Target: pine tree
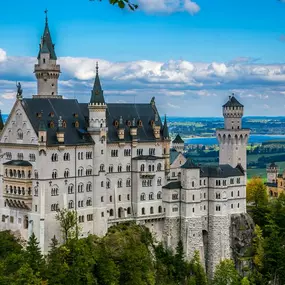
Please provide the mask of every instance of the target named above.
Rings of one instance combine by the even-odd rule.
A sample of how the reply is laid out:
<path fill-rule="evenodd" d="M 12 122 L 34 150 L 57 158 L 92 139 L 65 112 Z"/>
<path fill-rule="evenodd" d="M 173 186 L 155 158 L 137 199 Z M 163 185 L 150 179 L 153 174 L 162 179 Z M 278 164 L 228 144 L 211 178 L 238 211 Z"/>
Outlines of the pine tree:
<path fill-rule="evenodd" d="M 39 247 L 39 243 L 34 233 L 33 232 L 28 241 L 26 249 L 24 253 L 25 260 L 26 262 L 33 271 L 35 275 L 37 273 L 43 274 L 44 268 L 44 260 Z"/>

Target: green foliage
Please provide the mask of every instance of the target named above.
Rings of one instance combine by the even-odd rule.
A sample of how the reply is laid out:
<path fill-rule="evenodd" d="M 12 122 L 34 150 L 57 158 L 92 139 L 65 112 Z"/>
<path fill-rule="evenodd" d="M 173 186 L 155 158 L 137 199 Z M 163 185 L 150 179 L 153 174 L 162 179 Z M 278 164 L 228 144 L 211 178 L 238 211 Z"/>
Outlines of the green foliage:
<path fill-rule="evenodd" d="M 123 9 L 127 7 L 131 10 L 133 11 L 137 9 L 138 7 L 138 5 L 133 3 L 128 0 L 109 0 L 109 2 L 111 5 L 115 5 L 122 9 Z M 95 1 L 93 0 L 88 0 L 91 1 Z M 99 0 L 100 2 L 103 0 Z"/>
<path fill-rule="evenodd" d="M 247 277 L 244 277 L 241 281 L 241 285 L 250 285 L 250 283 Z"/>
<path fill-rule="evenodd" d="M 247 198 L 247 202 L 252 203 L 253 203 L 255 207 L 257 207 L 262 206 L 267 204 L 267 196 L 266 187 L 262 180 L 262 179 L 255 177 L 256 178 L 252 178 L 247 184 L 246 189 Z"/>
<path fill-rule="evenodd" d="M 4 259 L 10 254 L 15 253 L 17 254 L 21 252 L 22 248 L 22 247 L 19 240 L 13 235 L 12 235 L 10 231 L 4 231 L 0 232 L 0 242 L 1 240 L 0 247 L 0 260 L 3 259 Z"/>
<path fill-rule="evenodd" d="M 58 211 L 55 218 L 59 222 L 62 235 L 64 242 L 67 242 L 69 238 L 73 238 L 78 237 L 79 232 L 79 228 L 77 218 L 77 212 L 73 210 L 63 209 L 62 209 Z"/>
<path fill-rule="evenodd" d="M 226 260 L 221 261 L 216 267 L 212 284 L 215 285 L 239 285 L 240 283 L 240 277 L 236 269 L 232 260 L 224 259 Z"/>

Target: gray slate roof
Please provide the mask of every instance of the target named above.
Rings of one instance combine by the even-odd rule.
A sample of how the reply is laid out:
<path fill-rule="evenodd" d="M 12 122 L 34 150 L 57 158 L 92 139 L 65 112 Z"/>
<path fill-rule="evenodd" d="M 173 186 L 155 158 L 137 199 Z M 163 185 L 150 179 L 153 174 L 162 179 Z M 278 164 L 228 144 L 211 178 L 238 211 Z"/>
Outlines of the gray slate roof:
<path fill-rule="evenodd" d="M 175 149 L 171 149 L 170 152 L 170 164 L 172 164 L 179 155 L 179 151 L 178 153 Z"/>
<path fill-rule="evenodd" d="M 91 92 L 91 96 L 90 103 L 96 103 L 105 104 L 104 95 L 103 97 L 103 92 L 100 81 L 98 70 L 98 64 L 97 62 L 96 69 L 96 74 L 94 83 L 93 88 Z"/>
<path fill-rule="evenodd" d="M 134 156 L 133 160 L 157 160 L 164 159 L 163 157 L 159 157 L 150 155 L 143 155 L 135 157 Z"/>
<path fill-rule="evenodd" d="M 181 187 L 181 181 L 175 181 L 171 182 L 161 188 L 168 189 L 180 189 Z"/>
<path fill-rule="evenodd" d="M 181 166 L 181 168 L 188 169 L 199 169 L 200 167 L 194 163 L 192 159 L 189 157 L 184 165 Z"/>
<path fill-rule="evenodd" d="M 45 126 L 47 130 L 47 145 L 60 145 L 57 141 L 56 132 L 57 132 L 59 116 L 62 116 L 62 119 L 67 123 L 64 129 L 65 135 L 65 145 L 90 144 L 94 143 L 91 137 L 86 131 L 87 127 L 87 123 L 79 105 L 78 101 L 74 99 L 61 99 L 39 98 L 35 98 L 31 99 L 22 99 L 22 105 L 36 133 Z M 79 124 L 79 128 L 76 128 L 74 124 L 77 120 Z M 54 122 L 54 128 L 49 127 L 51 122 Z M 40 118 L 38 117 L 38 113 L 42 113 Z M 53 117 L 50 115 L 53 114 Z"/>
<path fill-rule="evenodd" d="M 40 47 L 39 53 L 38 55 L 38 59 L 40 58 L 40 54 L 43 53 L 49 53 L 50 55 L 50 59 L 56 60 L 57 58 L 56 53 L 55 55 L 54 45 L 52 41 L 51 36 L 49 29 L 48 22 L 46 21 L 45 27 L 41 42 Z"/>
<path fill-rule="evenodd" d="M 236 96 L 229 96 L 229 99 L 227 103 L 222 106 L 224 107 L 245 107 L 234 97 Z"/>
<path fill-rule="evenodd" d="M 29 162 L 24 160 L 13 160 L 9 161 L 5 163 L 2 164 L 4 165 L 19 166 L 31 166 L 33 165 Z"/>
<path fill-rule="evenodd" d="M 240 168 L 238 167 L 234 168 L 228 164 L 224 164 L 226 165 L 212 166 L 205 166 L 200 168 L 200 175 L 201 177 L 224 178 L 238 176 L 244 176 L 244 174 Z"/>
<path fill-rule="evenodd" d="M 176 137 L 173 141 L 173 143 L 184 143 L 184 141 L 178 133 Z"/>

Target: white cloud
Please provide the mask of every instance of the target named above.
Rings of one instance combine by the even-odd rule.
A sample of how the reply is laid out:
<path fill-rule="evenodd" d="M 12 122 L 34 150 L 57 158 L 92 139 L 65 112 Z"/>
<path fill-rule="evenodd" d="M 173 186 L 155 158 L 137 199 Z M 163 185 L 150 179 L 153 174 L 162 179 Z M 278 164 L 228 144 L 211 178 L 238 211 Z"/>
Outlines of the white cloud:
<path fill-rule="evenodd" d="M 0 63 L 6 61 L 7 57 L 6 51 L 0 48 Z"/>
<path fill-rule="evenodd" d="M 166 104 L 168 105 L 168 107 L 176 109 L 180 109 L 180 106 L 179 105 L 175 105 L 170 103 Z"/>
<path fill-rule="evenodd" d="M 187 12 L 192 15 L 197 14 L 200 10 L 200 9 L 199 5 L 195 2 L 191 0 L 138 0 L 139 8 L 140 9 L 149 13 L 169 13 L 167 14 L 178 12 L 183 12 L 183 11 Z"/>
<path fill-rule="evenodd" d="M 2 99 L 3 98 L 7 100 L 11 100 L 16 98 L 16 96 L 15 92 L 6 92 L 2 95 Z"/>

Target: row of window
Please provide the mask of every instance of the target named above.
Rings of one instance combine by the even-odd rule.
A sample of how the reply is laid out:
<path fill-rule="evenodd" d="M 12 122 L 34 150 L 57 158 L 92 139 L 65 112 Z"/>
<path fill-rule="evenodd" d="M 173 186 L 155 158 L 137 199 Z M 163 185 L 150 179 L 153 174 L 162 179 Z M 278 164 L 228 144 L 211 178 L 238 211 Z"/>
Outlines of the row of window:
<path fill-rule="evenodd" d="M 80 177 L 82 177 L 84 173 L 84 168 L 79 168 L 77 172 L 77 175 Z M 85 170 L 85 176 L 91 176 L 92 174 L 92 170 L 93 169 L 89 168 Z M 52 173 L 52 179 L 56 179 L 58 178 L 58 174 L 57 170 L 53 170 Z M 69 169 L 66 169 L 64 172 L 64 178 L 68 178 L 70 177 L 70 173 Z M 37 176 L 36 178 L 38 178 Z"/>
<path fill-rule="evenodd" d="M 227 184 L 227 180 L 221 180 L 223 181 L 219 180 L 216 180 L 216 186 L 222 186 L 220 185 L 226 186 Z M 240 184 L 241 181 L 239 176 L 237 179 L 236 177 L 236 184 Z M 234 178 L 231 178 L 230 180 L 230 184 L 234 184 Z"/>
<path fill-rule="evenodd" d="M 111 150 L 111 157 L 118 157 L 118 150 Z M 131 149 L 125 149 L 124 152 L 124 156 L 131 156 Z M 147 154 L 151 155 L 155 155 L 155 148 L 149 148 L 149 153 Z M 137 149 L 137 156 L 142 156 L 143 154 L 143 149 Z"/>
<path fill-rule="evenodd" d="M 5 224 L 7 218 L 10 222 L 10 223 L 14 223 L 14 216 L 9 216 L 11 217 L 4 215 L 2 215 L 2 222 L 4 222 Z M 23 223 L 24 229 L 27 229 L 28 227 L 28 217 L 26 216 L 24 216 L 24 220 Z M 22 218 L 18 218 L 18 224 L 22 224 Z"/>
<path fill-rule="evenodd" d="M 148 165 L 148 172 L 154 172 L 155 170 L 155 166 L 153 165 Z M 143 172 L 147 171 L 146 170 L 146 168 L 145 164 L 142 164 L 140 167 L 140 171 Z M 163 164 L 159 163 L 157 165 L 157 171 L 161 171 L 162 169 L 162 165 Z"/>
<path fill-rule="evenodd" d="M 72 200 L 71 199 L 68 203 L 68 207 L 69 209 L 73 209 L 75 205 L 74 201 Z M 78 208 L 80 208 L 84 207 L 84 201 L 82 200 L 80 200 L 77 202 Z M 86 206 L 89 207 L 87 206 L 92 206 L 92 199 L 89 197 L 86 201 Z"/>
<path fill-rule="evenodd" d="M 78 218 L 78 222 L 81 223 L 85 222 L 84 221 L 84 215 L 80 215 Z M 87 214 L 87 215 L 86 218 L 87 216 L 87 221 L 93 221 L 93 214 Z"/>
<path fill-rule="evenodd" d="M 10 169 L 8 170 L 6 167 L 5 171 L 5 175 L 6 177 L 10 176 L 8 177 L 19 178 L 23 178 L 23 179 L 27 177 L 27 178 L 31 178 L 31 172 L 29 169 L 26 173 L 24 170 L 20 170 Z"/>
<path fill-rule="evenodd" d="M 25 187 L 21 187 L 11 186 L 6 185 L 5 189 L 7 194 L 10 193 L 10 194 L 21 195 L 27 195 L 25 194 L 31 195 L 32 193 L 30 192 L 32 192 L 30 187 L 29 187 L 26 189 Z"/>
<path fill-rule="evenodd" d="M 150 207 L 150 212 L 148 213 L 152 214 L 155 214 L 154 209 L 154 207 Z M 146 214 L 145 208 L 142 208 L 141 210 L 141 214 L 144 215 Z M 158 213 L 162 213 L 162 206 L 159 206 L 158 209 Z"/>
<path fill-rule="evenodd" d="M 110 165 L 109 168 L 109 173 L 113 173 L 114 172 L 114 168 L 113 165 Z M 131 170 L 131 166 L 129 163 L 126 167 L 126 172 L 130 172 Z M 122 172 L 122 165 L 118 165 L 118 172 Z M 101 167 L 100 165 L 100 169 L 101 171 Z"/>
<path fill-rule="evenodd" d="M 143 201 L 147 200 L 146 199 L 146 194 L 144 193 L 143 192 L 140 196 L 140 200 Z M 160 190 L 157 194 L 157 199 L 162 199 L 162 193 Z M 149 195 L 149 200 L 154 200 L 154 194 L 152 191 Z"/>
<path fill-rule="evenodd" d="M 58 161 L 58 155 L 57 153 L 53 153 L 51 156 L 51 161 L 55 162 Z M 66 161 L 70 161 L 70 153 L 64 153 L 63 156 L 63 160 Z M 92 159 L 92 151 L 89 151 L 85 153 L 85 159 Z M 84 158 L 84 153 L 82 152 L 78 152 L 77 156 L 78 160 L 83 160 Z"/>

